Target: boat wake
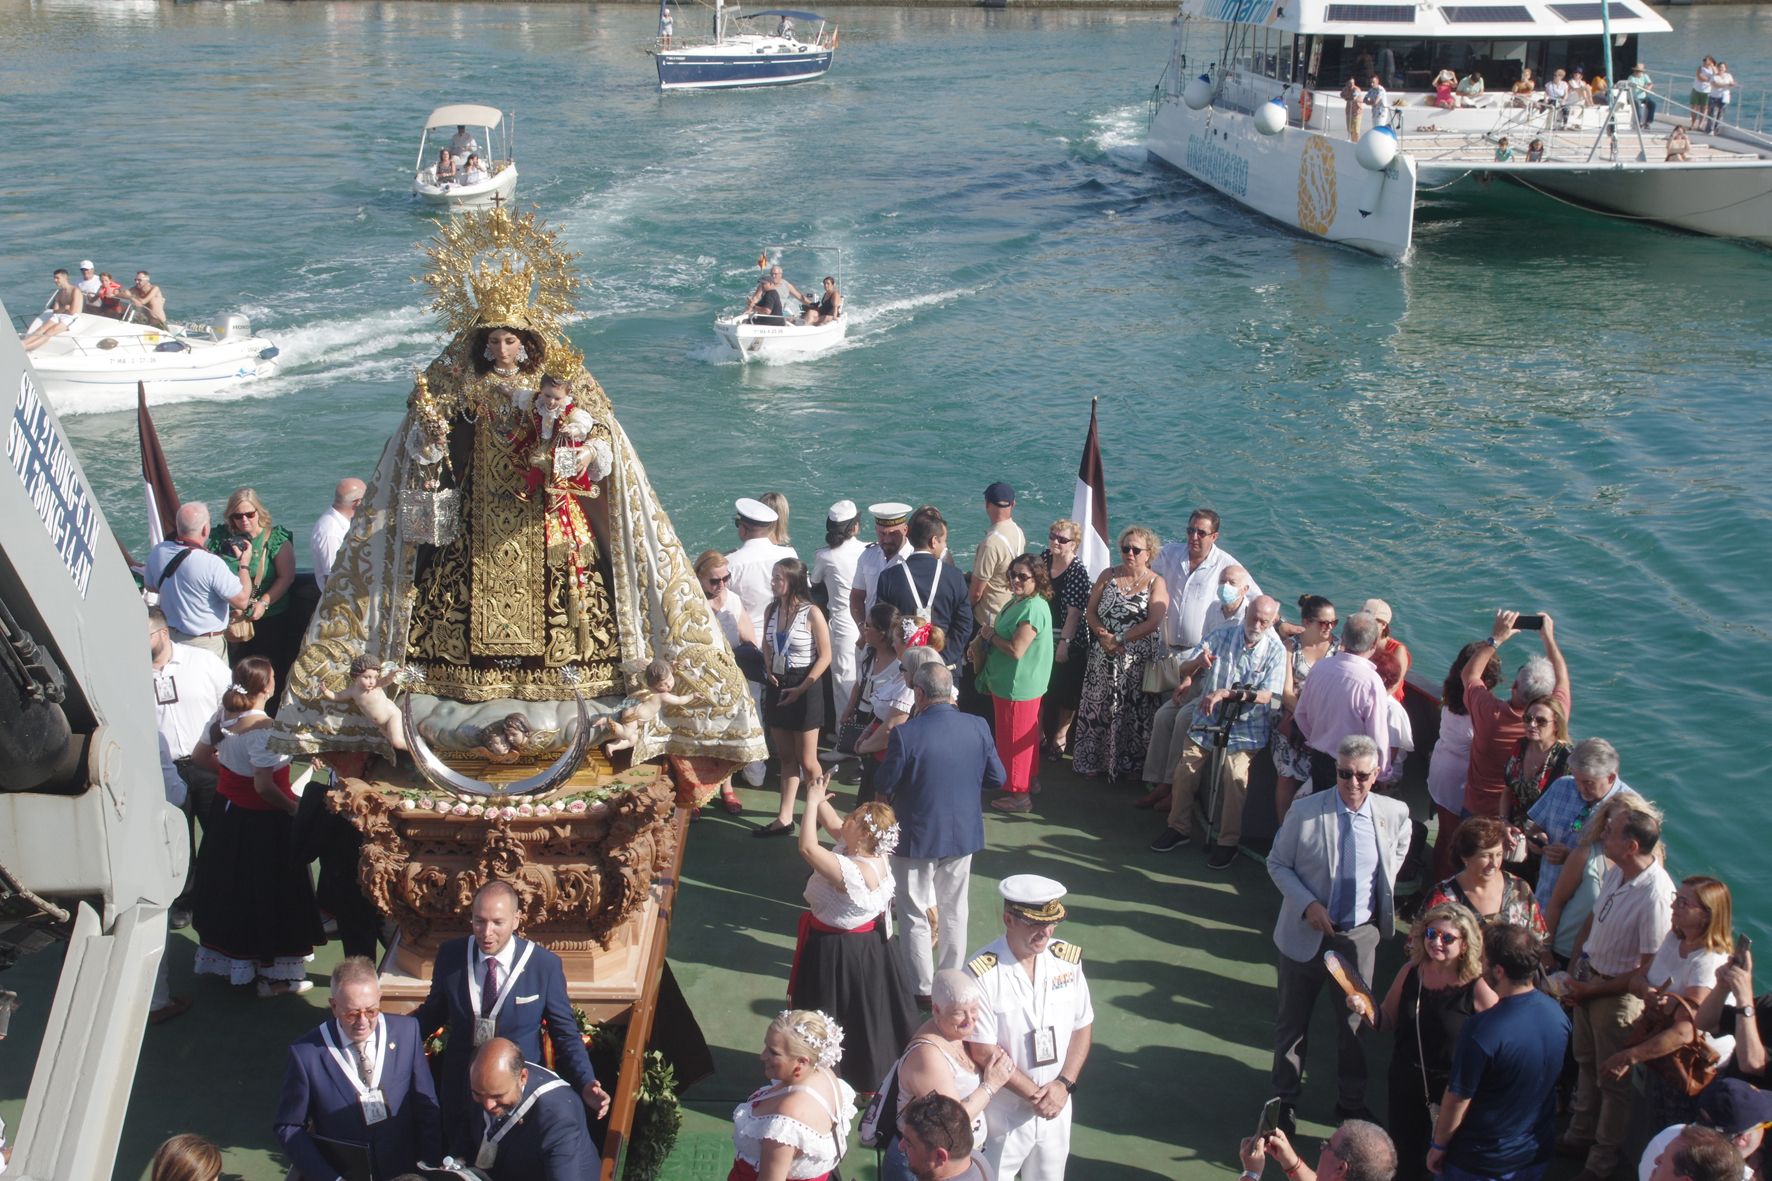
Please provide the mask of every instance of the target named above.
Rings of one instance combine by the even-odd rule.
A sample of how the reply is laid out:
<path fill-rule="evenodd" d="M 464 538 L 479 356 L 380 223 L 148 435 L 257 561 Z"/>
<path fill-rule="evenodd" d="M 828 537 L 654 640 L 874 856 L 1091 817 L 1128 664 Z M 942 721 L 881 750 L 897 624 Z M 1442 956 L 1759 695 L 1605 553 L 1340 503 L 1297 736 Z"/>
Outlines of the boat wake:
<path fill-rule="evenodd" d="M 1148 159 L 1145 143 L 1148 108 L 1143 104 L 1135 104 L 1090 116 L 1091 129 L 1081 142 L 1122 168 L 1141 170 L 1147 167 Z"/>

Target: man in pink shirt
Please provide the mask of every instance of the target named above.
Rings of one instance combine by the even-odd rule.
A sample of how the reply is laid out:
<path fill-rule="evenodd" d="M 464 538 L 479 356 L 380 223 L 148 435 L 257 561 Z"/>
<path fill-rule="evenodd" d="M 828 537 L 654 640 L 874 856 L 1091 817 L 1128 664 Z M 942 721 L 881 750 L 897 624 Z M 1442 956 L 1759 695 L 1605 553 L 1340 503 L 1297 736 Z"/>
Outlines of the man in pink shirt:
<path fill-rule="evenodd" d="M 1370 660 L 1381 631 L 1377 619 L 1362 611 L 1344 619 L 1342 649 L 1314 665 L 1299 694 L 1293 717 L 1309 751 L 1312 790 L 1319 791 L 1336 785 L 1335 751 L 1342 740 L 1351 735 L 1365 735 L 1377 745 L 1381 775 L 1390 762 L 1387 689 Z"/>
<path fill-rule="evenodd" d="M 1544 655 L 1531 657 L 1519 668 L 1506 701 L 1498 699 L 1483 682 L 1484 673 L 1502 643 L 1518 633 L 1519 612 L 1498 611 L 1490 637 L 1472 654 L 1462 673 L 1465 701 L 1474 733 L 1463 801 L 1466 814 L 1509 819 L 1511 793 L 1506 789 L 1506 766 L 1524 732 L 1524 713 L 1533 702 L 1545 697 L 1556 697 L 1566 718 L 1572 705 L 1568 669 L 1555 639 L 1553 618 L 1539 614 Z"/>

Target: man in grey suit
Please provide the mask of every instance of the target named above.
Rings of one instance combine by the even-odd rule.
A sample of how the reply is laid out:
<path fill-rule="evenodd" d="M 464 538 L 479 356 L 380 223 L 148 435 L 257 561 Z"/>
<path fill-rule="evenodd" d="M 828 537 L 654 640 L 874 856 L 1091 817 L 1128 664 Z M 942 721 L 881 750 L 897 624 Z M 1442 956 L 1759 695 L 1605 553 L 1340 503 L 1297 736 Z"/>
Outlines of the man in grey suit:
<path fill-rule="evenodd" d="M 1279 957 L 1275 1053 L 1272 1071 L 1274 1093 L 1285 1103 L 1281 1126 L 1293 1127 L 1293 1113 L 1300 1091 L 1311 1012 L 1328 973 L 1321 956 L 1331 949 L 1353 964 L 1366 981 L 1372 980 L 1378 941 L 1394 931 L 1393 886 L 1411 841 L 1409 810 L 1401 801 L 1371 793 L 1383 763 L 1377 745 L 1366 735 L 1349 735 L 1337 745 L 1335 791 L 1318 791 L 1290 808 L 1268 855 L 1268 872 L 1284 897 L 1273 935 Z M 1332 989 L 1339 1028 L 1338 1074 L 1339 1093 L 1334 1122 L 1370 1118 L 1365 1107 L 1367 1067 L 1360 1037 L 1362 1017 L 1345 1008 L 1339 989 Z"/>

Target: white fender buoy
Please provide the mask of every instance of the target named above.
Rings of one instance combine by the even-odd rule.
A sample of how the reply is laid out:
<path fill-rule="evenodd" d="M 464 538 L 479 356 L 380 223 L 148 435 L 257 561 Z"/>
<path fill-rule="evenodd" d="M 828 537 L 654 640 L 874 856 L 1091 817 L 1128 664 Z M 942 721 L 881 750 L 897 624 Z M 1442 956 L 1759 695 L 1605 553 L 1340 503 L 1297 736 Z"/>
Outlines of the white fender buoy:
<path fill-rule="evenodd" d="M 1208 75 L 1202 74 L 1188 83 L 1183 92 L 1183 101 L 1188 108 L 1194 110 L 1202 110 L 1210 104 L 1212 96 L 1212 81 Z"/>
<path fill-rule="evenodd" d="M 1395 132 L 1387 127 L 1374 127 L 1363 134 L 1357 142 L 1355 152 L 1358 163 L 1370 171 L 1383 171 L 1391 165 L 1400 150 L 1400 146 Z"/>
<path fill-rule="evenodd" d="M 1263 135 L 1270 136 L 1278 134 L 1285 129 L 1287 122 L 1287 112 L 1283 98 L 1276 98 L 1259 106 L 1254 115 L 1254 122 L 1257 130 Z"/>

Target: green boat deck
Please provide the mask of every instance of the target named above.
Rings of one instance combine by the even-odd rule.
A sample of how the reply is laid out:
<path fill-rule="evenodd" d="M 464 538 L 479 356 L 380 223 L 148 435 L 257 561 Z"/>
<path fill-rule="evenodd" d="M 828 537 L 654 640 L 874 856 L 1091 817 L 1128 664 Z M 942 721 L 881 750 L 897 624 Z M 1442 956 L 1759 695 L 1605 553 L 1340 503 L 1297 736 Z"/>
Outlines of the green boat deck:
<path fill-rule="evenodd" d="M 984 946 L 1000 929 L 996 881 L 1015 872 L 1045 873 L 1067 885 L 1069 916 L 1059 934 L 1081 945 L 1095 1009 L 1094 1047 L 1077 1089 L 1070 1177 L 1126 1180 L 1234 1176 L 1236 1140 L 1251 1131 L 1268 1090 L 1275 974 L 1271 928 L 1277 896 L 1259 860 L 1243 856 L 1227 872 L 1207 870 L 1199 843 L 1165 855 L 1146 851 L 1160 820 L 1130 806 L 1132 791 L 1072 776 L 1067 765 L 1044 767 L 1045 788 L 1032 815 L 986 814 L 987 849 L 973 861 L 971 927 L 972 946 Z M 774 813 L 772 787 L 741 793 L 749 810 L 739 818 L 711 808 L 691 828 L 669 958 L 715 1055 L 716 1073 L 685 1092 L 683 1133 L 664 1173 L 668 1181 L 721 1181 L 730 1165 L 729 1119 L 732 1107 L 762 1082 L 756 1054 L 766 1024 L 782 1007 L 806 871 L 790 839 L 753 840 L 749 831 Z M 284 1046 L 318 1022 L 327 1003 L 323 980 L 341 951 L 335 942 L 317 954 L 311 973 L 318 987 L 304 997 L 263 1000 L 212 977 L 192 978 L 194 939 L 187 929 L 171 941 L 173 989 L 195 1001 L 185 1016 L 147 1031 L 114 1175 L 127 1181 L 141 1177 L 157 1143 L 176 1131 L 197 1131 L 224 1147 L 228 1176 L 273 1181 L 285 1173 L 269 1127 L 284 1068 Z M 0 1113 L 16 1125 L 61 957 L 48 951 L 18 965 L 5 982 L 24 1002 L 0 1051 Z M 1333 1106 L 1333 1037 L 1326 1004 L 1320 1004 L 1307 1091 L 1299 1113 L 1302 1135 L 1323 1134 Z M 1371 1107 L 1381 1113 L 1388 1038 L 1374 1038 Z M 875 1176 L 873 1152 L 855 1149 L 842 1166 L 850 1180 Z M 1377 985 L 1387 985 L 1401 952 L 1394 940 L 1382 952 Z"/>

